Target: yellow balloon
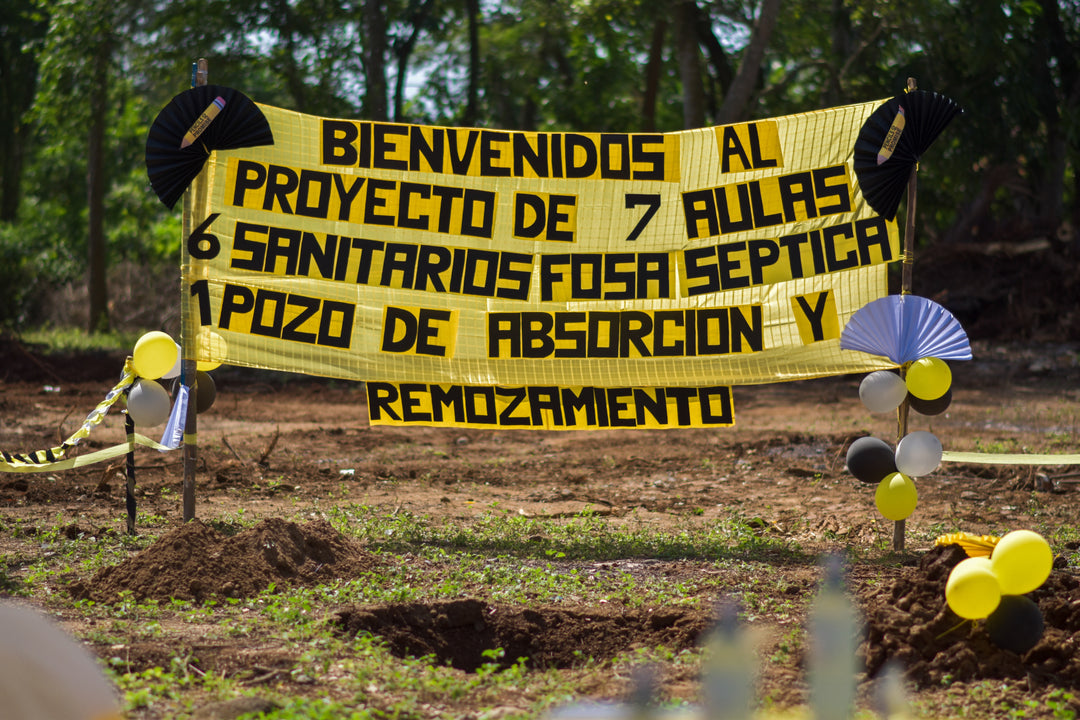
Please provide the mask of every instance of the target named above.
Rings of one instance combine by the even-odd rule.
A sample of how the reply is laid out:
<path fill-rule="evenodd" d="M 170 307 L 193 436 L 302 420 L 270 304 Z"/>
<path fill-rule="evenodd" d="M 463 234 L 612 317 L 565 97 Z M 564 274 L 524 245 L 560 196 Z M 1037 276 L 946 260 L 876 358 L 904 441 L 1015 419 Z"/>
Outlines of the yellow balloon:
<path fill-rule="evenodd" d="M 219 334 L 204 327 L 198 331 L 196 342 L 197 350 L 196 355 L 208 352 L 218 356 L 226 354 L 226 343 L 223 337 Z M 196 369 L 206 372 L 217 368 L 221 365 L 221 361 L 210 361 L 198 360 Z"/>
<path fill-rule="evenodd" d="M 1053 565 L 1053 553 L 1048 543 L 1041 535 L 1029 530 L 1017 530 L 1004 535 L 994 548 L 990 557 L 991 565 L 1004 594 L 1020 595 L 1033 591 L 1042 585 L 1049 576 Z"/>
<path fill-rule="evenodd" d="M 954 567 L 947 581 L 945 593 L 947 605 L 959 616 L 968 619 L 981 619 L 990 615 L 1000 603 L 1002 591 L 997 578 L 992 570 L 989 558 L 983 557 L 972 557 L 962 561 Z"/>
<path fill-rule="evenodd" d="M 168 334 L 161 331 L 151 331 L 139 338 L 134 347 L 133 354 L 133 365 L 135 373 L 140 377 L 153 380 L 158 379 L 171 370 L 177 360 L 178 352 L 176 343 Z"/>
<path fill-rule="evenodd" d="M 944 396 L 951 386 L 951 371 L 948 365 L 939 358 L 922 358 L 913 362 L 909 367 L 906 374 L 906 383 L 908 391 L 914 396 L 922 400 L 935 400 Z"/>
<path fill-rule="evenodd" d="M 882 479 L 878 485 L 875 495 L 875 504 L 880 513 L 889 520 L 897 521 L 905 519 L 913 513 L 917 505 L 918 494 L 915 485 L 911 478 L 899 472 L 894 472 Z"/>

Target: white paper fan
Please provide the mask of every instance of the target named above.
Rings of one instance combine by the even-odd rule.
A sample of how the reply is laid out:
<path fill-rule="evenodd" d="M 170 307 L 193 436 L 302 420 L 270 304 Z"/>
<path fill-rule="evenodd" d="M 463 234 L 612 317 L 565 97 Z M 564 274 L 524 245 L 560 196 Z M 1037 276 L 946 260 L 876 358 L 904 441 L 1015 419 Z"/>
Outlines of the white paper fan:
<path fill-rule="evenodd" d="M 895 362 L 901 364 L 927 357 L 933 357 L 944 360 L 970 360 L 972 356 L 968 338 L 959 321 L 945 308 L 929 299 L 913 295 L 889 295 L 867 304 L 852 315 L 841 336 L 840 345 L 842 349 L 855 350 L 886 357 Z"/>

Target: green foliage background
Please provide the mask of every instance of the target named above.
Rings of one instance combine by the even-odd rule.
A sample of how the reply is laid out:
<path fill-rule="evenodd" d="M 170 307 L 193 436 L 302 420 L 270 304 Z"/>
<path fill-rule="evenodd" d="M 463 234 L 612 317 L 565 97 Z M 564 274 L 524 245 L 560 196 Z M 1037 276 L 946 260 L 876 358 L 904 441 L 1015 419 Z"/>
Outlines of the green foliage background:
<path fill-rule="evenodd" d="M 46 300 L 57 287 L 80 285 L 89 272 L 88 127 L 103 119 L 104 230 L 105 264 L 149 267 L 154 277 L 179 261 L 179 211 L 166 211 L 148 187 L 143 158 L 146 133 L 158 110 L 189 85 L 192 60 L 208 57 L 211 82 L 233 86 L 260 102 L 322 115 L 517 129 L 608 131 L 679 130 L 701 117 L 707 125 L 721 122 L 720 107 L 747 52 L 755 23 L 769 12 L 776 16 L 750 98 L 736 113 L 739 120 L 772 116 L 895 95 L 909 77 L 958 101 L 967 110 L 937 142 L 920 167 L 918 243 L 959 244 L 1050 237 L 1066 262 L 1076 262 L 1080 219 L 1080 0 L 781 0 L 506 0 L 7 0 L 0 13 L 0 326 L 17 331 L 52 320 Z M 689 111 L 694 89 L 703 100 L 699 113 Z"/>

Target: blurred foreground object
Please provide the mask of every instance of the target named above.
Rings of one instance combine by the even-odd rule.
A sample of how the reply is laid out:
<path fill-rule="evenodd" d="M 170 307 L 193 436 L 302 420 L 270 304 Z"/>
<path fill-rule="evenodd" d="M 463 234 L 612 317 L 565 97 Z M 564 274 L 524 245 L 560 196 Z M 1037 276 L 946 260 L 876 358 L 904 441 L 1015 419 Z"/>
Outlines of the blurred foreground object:
<path fill-rule="evenodd" d="M 118 698 L 91 654 L 87 650 L 42 616 L 30 609 L 0 603 L 0 713 L 3 717 L 21 720 L 121 720 Z"/>

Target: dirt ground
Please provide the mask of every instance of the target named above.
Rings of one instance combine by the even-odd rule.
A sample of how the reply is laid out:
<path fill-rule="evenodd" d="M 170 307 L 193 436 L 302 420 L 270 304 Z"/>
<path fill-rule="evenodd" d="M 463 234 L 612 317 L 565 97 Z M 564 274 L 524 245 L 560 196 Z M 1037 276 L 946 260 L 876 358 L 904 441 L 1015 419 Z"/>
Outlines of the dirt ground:
<path fill-rule="evenodd" d="M 323 521 L 287 522 L 304 503 L 349 502 L 441 520 L 469 521 L 497 507 L 527 516 L 571 517 L 586 510 L 614 521 L 670 531 L 736 515 L 762 535 L 798 544 L 806 558 L 840 551 L 848 557 L 848 584 L 864 624 L 858 652 L 866 695 L 873 679 L 891 659 L 902 663 L 908 685 L 926 707 L 970 705 L 974 717 L 1004 717 L 1001 708 L 1035 704 L 1026 717 L 1054 717 L 1046 703 L 1064 697 L 1080 713 L 1080 666 L 1075 639 L 1080 631 L 1080 574 L 1075 566 L 1076 533 L 1055 540 L 1056 565 L 1049 581 L 1033 593 L 1047 626 L 1040 642 L 1024 655 L 996 648 L 980 626 L 961 626 L 943 601 L 946 572 L 963 557 L 952 548 L 932 549 L 932 538 L 952 530 L 999 534 L 1012 529 L 1076 528 L 1079 472 L 1073 467 L 946 463 L 918 482 L 919 506 L 906 523 L 905 549 L 892 551 L 893 525 L 875 511 L 872 487 L 844 470 L 846 447 L 864 434 L 896 442 L 896 416 L 870 414 L 858 400 L 858 376 L 734 389 L 736 427 L 726 430 L 550 432 L 369 427 L 362 385 L 225 368 L 214 372 L 218 395 L 214 408 L 200 416 L 196 518 L 216 517 L 223 507 L 242 508 L 255 527 L 227 537 L 201 521 L 181 523 L 181 454 L 139 450 L 137 512 L 167 518 L 162 527 L 140 531 L 161 536 L 148 549 L 94 576 L 70 578 L 54 591 L 108 603 L 123 589 L 143 598 L 246 597 L 272 582 L 308 584 L 357 572 L 380 560 Z M 374 631 L 402 656 L 432 654 L 465 671 L 476 670 L 486 648 L 499 647 L 547 667 L 571 667 L 582 649 L 600 660 L 626 650 L 630 641 L 679 648 L 696 646 L 713 621 L 710 602 L 697 609 L 593 606 L 568 600 L 554 607 L 496 604 L 479 586 L 469 597 L 443 602 L 324 608 L 343 632 Z M 953 365 L 953 404 L 942 416 L 911 415 L 910 429 L 931 430 L 949 451 L 1080 453 L 1080 344 L 975 344 L 975 360 Z M 63 359 L 43 357 L 14 342 L 4 342 L 0 356 L 0 449 L 19 452 L 50 447 L 73 432 L 118 378 L 123 357 L 114 353 Z M 54 474 L 0 474 L 0 551 L 8 558 L 34 551 L 26 528 L 66 524 L 69 537 L 124 531 L 123 462 L 116 461 Z M 197 649 L 204 670 L 262 672 L 285 683 L 296 659 L 284 643 L 216 640 L 211 646 L 189 625 L 189 635 L 131 645 L 126 658 L 133 670 L 168 661 L 179 642 Z M 777 662 L 784 634 L 799 618 L 751 617 L 765 638 L 760 695 L 781 707 L 805 702 L 805 664 L 801 652 Z M 626 572 L 678 580 L 717 572 L 709 562 L 636 557 L 588 565 L 589 573 Z M 816 562 L 779 561 L 777 592 L 806 601 L 822 575 Z M 82 444 L 86 452 L 123 441 L 123 421 L 113 414 Z M 698 680 L 671 670 L 663 677 L 662 695 L 695 700 Z M 626 692 L 625 683 L 614 682 L 591 690 L 590 697 L 614 699 Z M 64 618 L 73 633 L 84 631 L 71 613 Z"/>

